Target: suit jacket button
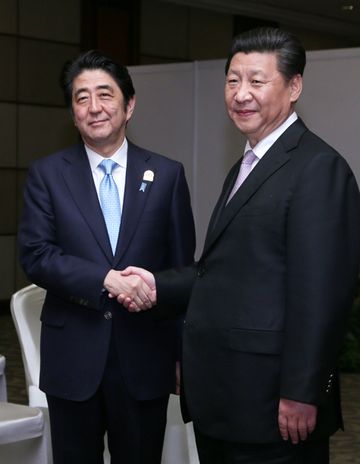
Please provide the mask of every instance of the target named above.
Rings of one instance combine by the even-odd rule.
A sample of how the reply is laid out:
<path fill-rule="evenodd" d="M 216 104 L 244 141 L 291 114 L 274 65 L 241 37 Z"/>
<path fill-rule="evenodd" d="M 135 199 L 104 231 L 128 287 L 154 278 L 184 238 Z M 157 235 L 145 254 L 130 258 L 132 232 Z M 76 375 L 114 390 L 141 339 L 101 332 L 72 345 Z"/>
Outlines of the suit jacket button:
<path fill-rule="evenodd" d="M 197 275 L 198 277 L 202 277 L 203 276 L 205 272 L 205 268 L 202 266 L 200 266 L 197 271 Z"/>
<path fill-rule="evenodd" d="M 106 311 L 104 314 L 104 318 L 108 320 L 112 318 L 112 313 L 110 311 Z"/>

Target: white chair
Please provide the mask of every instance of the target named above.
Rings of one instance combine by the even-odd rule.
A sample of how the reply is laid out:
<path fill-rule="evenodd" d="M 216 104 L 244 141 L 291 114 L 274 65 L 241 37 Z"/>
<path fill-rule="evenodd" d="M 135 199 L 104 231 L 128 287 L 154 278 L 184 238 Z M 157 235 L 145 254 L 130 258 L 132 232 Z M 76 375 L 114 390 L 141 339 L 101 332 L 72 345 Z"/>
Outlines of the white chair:
<path fill-rule="evenodd" d="M 4 356 L 0 354 L 0 401 L 6 402 L 7 400 L 7 391 L 6 384 L 5 369 L 6 361 Z"/>
<path fill-rule="evenodd" d="M 48 408 L 46 396 L 39 388 L 40 356 L 40 332 L 41 328 L 40 315 L 46 292 L 45 290 L 35 285 L 29 285 L 12 295 L 10 306 L 12 316 L 19 340 L 25 374 L 25 378 L 29 401 L 29 407 L 41 408 L 44 418 L 44 431 L 47 447 L 47 463 L 52 464 L 52 459 L 51 438 L 49 420 Z"/>
<path fill-rule="evenodd" d="M 186 429 L 187 443 L 189 455 L 189 464 L 198 464 L 200 463 L 197 450 L 194 432 L 193 425 L 192 421 L 191 423 L 186 424 Z"/>
<path fill-rule="evenodd" d="M 162 458 L 161 464 L 199 464 L 198 454 L 197 453 L 192 423 L 184 424 L 181 416 L 179 396 L 174 395 L 170 395 L 167 416 L 167 425 L 165 435 Z"/>
<path fill-rule="evenodd" d="M 45 290 L 35 285 L 30 285 L 13 294 L 10 304 L 11 312 L 12 316 L 19 340 L 25 373 L 25 378 L 29 399 L 29 406 L 47 408 L 47 403 L 46 396 L 39 388 L 40 356 L 40 332 L 41 328 L 40 317 L 42 307 L 46 293 Z"/>
<path fill-rule="evenodd" d="M 44 419 L 42 411 L 39 409 L 11 403 L 7 403 L 7 393 L 5 371 L 6 361 L 4 356 L 0 355 L 0 462 L 6 464 L 16 464 L 20 463 L 33 464 L 48 464 L 47 455 L 46 438 L 44 435 Z"/>
<path fill-rule="evenodd" d="M 17 332 L 20 344 L 24 366 L 30 406 L 42 408 L 45 416 L 46 432 L 50 438 L 48 413 L 46 396 L 39 388 L 40 356 L 40 332 L 41 328 L 40 317 L 42 307 L 46 293 L 44 289 L 32 284 L 20 290 L 13 295 L 11 301 L 11 312 Z M 193 433 L 191 424 L 184 425 L 181 417 L 178 397 L 171 394 L 168 409 L 168 421 L 165 436 L 162 464 L 198 464 L 198 461 Z M 110 462 L 107 446 L 105 446 L 104 460 L 106 464 Z M 49 463 L 52 463 L 51 450 L 49 446 Z"/>
<path fill-rule="evenodd" d="M 4 402 L 0 402 L 0 462 L 6 464 L 48 464 L 46 437 L 44 434 L 44 416 L 40 409 L 27 406 Z"/>

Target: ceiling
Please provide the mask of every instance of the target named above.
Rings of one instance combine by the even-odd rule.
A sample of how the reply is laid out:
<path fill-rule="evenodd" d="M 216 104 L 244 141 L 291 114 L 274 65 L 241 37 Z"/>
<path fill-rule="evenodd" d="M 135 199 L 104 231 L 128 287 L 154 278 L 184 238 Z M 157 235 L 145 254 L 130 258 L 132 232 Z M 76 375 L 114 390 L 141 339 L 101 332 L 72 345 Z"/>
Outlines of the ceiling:
<path fill-rule="evenodd" d="M 348 38 L 360 38 L 360 0 L 161 0 L 168 3 L 173 3 L 238 15 L 274 21 L 296 27 L 312 30 L 321 31 Z"/>

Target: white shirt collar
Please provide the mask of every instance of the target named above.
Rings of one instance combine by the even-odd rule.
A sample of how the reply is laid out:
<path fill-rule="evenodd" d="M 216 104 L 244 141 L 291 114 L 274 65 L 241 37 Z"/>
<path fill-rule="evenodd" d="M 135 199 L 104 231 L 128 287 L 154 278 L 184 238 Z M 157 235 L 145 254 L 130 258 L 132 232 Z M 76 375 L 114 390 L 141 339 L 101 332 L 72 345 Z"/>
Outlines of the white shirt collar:
<path fill-rule="evenodd" d="M 283 123 L 267 136 L 263 139 L 253 148 L 251 148 L 249 141 L 248 140 L 245 147 L 244 154 L 247 151 L 252 149 L 253 151 L 258 158 L 261 159 L 269 149 L 276 141 L 285 131 L 285 130 L 299 118 L 296 112 L 293 112 Z"/>
<path fill-rule="evenodd" d="M 126 169 L 127 165 L 127 159 L 128 143 L 125 137 L 123 143 L 119 148 L 109 159 L 113 160 L 122 167 Z M 99 154 L 94 151 L 85 144 L 85 149 L 88 157 L 92 172 L 94 172 L 98 167 L 98 166 L 105 158 Z"/>

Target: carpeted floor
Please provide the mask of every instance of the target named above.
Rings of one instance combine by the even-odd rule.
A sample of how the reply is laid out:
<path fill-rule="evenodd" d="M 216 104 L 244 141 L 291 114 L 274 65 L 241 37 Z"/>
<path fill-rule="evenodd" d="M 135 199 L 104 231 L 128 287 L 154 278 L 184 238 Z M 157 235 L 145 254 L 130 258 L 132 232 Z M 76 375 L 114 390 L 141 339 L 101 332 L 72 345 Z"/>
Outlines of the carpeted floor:
<path fill-rule="evenodd" d="M 343 408 L 345 424 L 345 432 L 340 431 L 333 436 L 331 440 L 331 464 L 360 464 L 360 375 L 354 374 L 343 374 L 342 379 L 343 401 Z M 8 391 L 8 401 L 23 404 L 27 404 L 27 398 L 23 367 L 21 357 L 21 353 L 16 333 L 10 314 L 6 311 L 0 312 L 0 353 L 6 357 L 6 376 Z"/>

